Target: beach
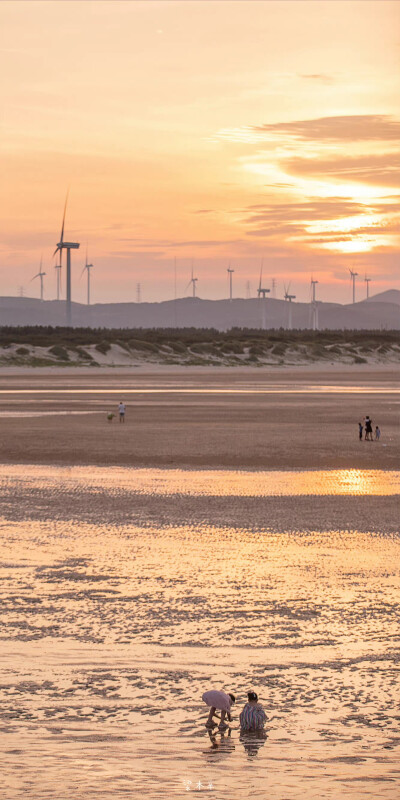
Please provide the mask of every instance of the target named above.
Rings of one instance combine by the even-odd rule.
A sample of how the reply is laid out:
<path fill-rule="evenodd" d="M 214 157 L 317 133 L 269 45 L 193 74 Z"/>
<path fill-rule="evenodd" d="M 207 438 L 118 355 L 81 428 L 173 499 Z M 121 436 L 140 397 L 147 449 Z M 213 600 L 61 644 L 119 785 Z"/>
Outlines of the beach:
<path fill-rule="evenodd" d="M 358 368 L 262 370 L 258 369 L 13 370 L 0 374 L 1 596 L 0 756 L 4 800 L 47 800 L 142 797 L 152 800 L 201 793 L 213 800 L 329 798 L 398 800 L 399 788 L 399 531 L 399 390 L 395 370 Z M 203 726 L 208 712 L 200 697 L 208 688 L 222 688 L 238 696 L 229 731 L 211 737 Z M 257 691 L 268 718 L 264 733 L 242 734 L 237 721 L 249 689 Z M 358 423 L 367 413 L 382 430 L 380 442 L 358 440 Z M 126 422 L 118 422 L 118 401 L 126 402 Z"/>
<path fill-rule="evenodd" d="M 2 462 L 141 466 L 224 467 L 252 469 L 329 468 L 397 468 L 400 439 L 398 395 L 398 370 L 381 367 L 344 367 L 321 370 L 314 366 L 307 369 L 195 368 L 139 368 L 135 370 L 15 369 L 0 373 L 0 448 Z M 384 430 L 381 442 L 359 444 L 358 424 L 367 414 Z M 118 427 L 117 410 L 121 398 L 127 404 L 126 425 Z M 106 418 L 108 411 L 117 415 L 110 425 Z"/>

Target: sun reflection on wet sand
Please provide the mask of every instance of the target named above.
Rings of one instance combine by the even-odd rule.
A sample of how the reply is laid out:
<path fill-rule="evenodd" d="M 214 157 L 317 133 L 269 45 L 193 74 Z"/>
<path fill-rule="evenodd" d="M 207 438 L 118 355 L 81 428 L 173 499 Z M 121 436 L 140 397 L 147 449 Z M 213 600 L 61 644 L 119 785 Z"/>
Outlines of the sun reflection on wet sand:
<path fill-rule="evenodd" d="M 316 496 L 320 495 L 385 496 L 400 494 L 400 471 L 347 469 L 333 470 L 273 470 L 269 471 L 253 470 L 194 470 L 143 468 L 99 467 L 51 467 L 40 465 L 8 465 L 0 468 L 0 481 L 4 484 L 3 491 L 12 491 L 12 481 L 26 480 L 30 488 L 57 487 L 62 492 L 73 484 L 87 492 L 100 490 L 112 494 L 178 495 L 228 497 Z"/>
<path fill-rule="evenodd" d="M 234 511 L 247 502 L 247 492 L 279 491 L 285 497 L 311 486 L 350 495 L 363 507 L 374 487 L 398 488 L 398 474 L 347 469 L 330 473 L 253 473 L 218 471 L 123 470 L 8 467 L 2 470 L 3 495 L 15 504 L 1 522 L 0 565 L 2 672 L 0 681 L 3 794 L 6 800 L 59 798 L 59 787 L 75 800 L 186 797 L 189 791 L 201 791 L 215 800 L 241 800 L 246 797 L 297 800 L 300 793 L 309 797 L 398 800 L 399 694 L 398 684 L 399 536 L 382 525 L 364 532 L 324 529 L 315 506 L 315 528 L 305 528 L 299 505 L 296 526 L 279 530 L 256 528 L 250 514 L 248 525 L 220 526 L 193 516 L 194 505 L 178 506 L 157 524 L 134 525 L 128 513 L 137 492 L 148 493 L 148 502 L 171 491 L 225 494 Z M 231 731 L 210 737 L 203 727 L 206 710 L 200 700 L 203 690 L 218 685 L 238 694 Z M 238 715 L 248 688 L 256 688 L 269 718 L 264 735 L 243 735 L 238 728 Z M 94 509 L 105 498 L 96 524 L 83 519 L 78 499 Z M 113 492 L 125 515 L 114 522 Z M 29 503 L 20 522 L 17 512 L 28 496 Z M 35 518 L 38 506 L 45 516 Z"/>
<path fill-rule="evenodd" d="M 400 390 L 397 385 L 385 386 L 335 385 L 311 384 L 302 386 L 282 384 L 271 384 L 260 387 L 254 386 L 250 388 L 241 387 L 219 388 L 193 386 L 189 388 L 170 386 L 161 388 L 156 386 L 152 387 L 129 387 L 125 383 L 118 388 L 111 388 L 107 386 L 94 388 L 88 385 L 84 388 L 69 388 L 65 386 L 35 389 L 27 388 L 0 389 L 0 395 L 12 395 L 17 398 L 21 395 L 61 395 L 94 395 L 98 394 L 107 395 L 146 395 L 151 394 L 158 395 L 162 394 L 183 395 L 248 395 L 271 394 L 346 394 L 395 395 L 400 394 Z"/>

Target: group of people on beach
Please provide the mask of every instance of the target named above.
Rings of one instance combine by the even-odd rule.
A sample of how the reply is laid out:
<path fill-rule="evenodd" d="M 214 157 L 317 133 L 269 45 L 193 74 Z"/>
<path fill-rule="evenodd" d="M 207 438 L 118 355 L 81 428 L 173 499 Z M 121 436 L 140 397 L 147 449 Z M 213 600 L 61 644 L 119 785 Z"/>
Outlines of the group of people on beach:
<path fill-rule="evenodd" d="M 373 424 L 368 414 L 363 420 L 364 424 L 361 422 L 358 423 L 359 429 L 359 440 L 362 441 L 363 437 L 364 426 L 365 428 L 365 440 L 370 441 L 374 440 L 379 441 L 381 433 L 380 429 L 378 425 L 375 426 L 375 436 L 373 430 Z"/>
<path fill-rule="evenodd" d="M 209 715 L 205 724 L 206 729 L 212 730 L 217 726 L 217 722 L 214 721 L 214 717 L 220 720 L 218 727 L 219 732 L 228 729 L 225 719 L 231 722 L 231 709 L 236 700 L 232 693 L 228 693 L 218 690 L 208 690 L 202 695 L 202 699 L 209 708 Z M 251 691 L 247 693 L 248 701 L 244 706 L 239 716 L 240 727 L 242 731 L 252 731 L 264 729 L 263 728 L 267 718 L 262 706 L 258 701 L 258 697 L 255 691 Z M 216 714 L 219 710 L 220 715 Z"/>

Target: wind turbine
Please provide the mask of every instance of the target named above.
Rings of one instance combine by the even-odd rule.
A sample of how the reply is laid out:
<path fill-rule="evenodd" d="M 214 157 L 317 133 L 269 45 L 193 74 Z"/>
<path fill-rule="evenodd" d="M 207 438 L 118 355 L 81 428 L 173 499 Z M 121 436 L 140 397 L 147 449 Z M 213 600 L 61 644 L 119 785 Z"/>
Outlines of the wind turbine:
<path fill-rule="evenodd" d="M 64 209 L 60 240 L 54 252 L 54 256 L 58 252 L 62 253 L 62 249 L 66 249 L 67 253 L 66 289 L 66 322 L 67 326 L 71 326 L 71 249 L 79 249 L 80 245 L 79 243 L 68 242 L 64 242 L 64 231 L 65 219 L 68 197 L 68 191 L 67 193 Z"/>
<path fill-rule="evenodd" d="M 285 290 L 284 299 L 289 302 L 288 327 L 288 331 L 292 329 L 292 301 L 296 296 L 289 293 L 290 286 L 291 284 L 289 282 L 287 289 L 285 284 Z"/>
<path fill-rule="evenodd" d="M 318 330 L 318 308 L 315 295 L 315 287 L 320 281 L 314 280 L 311 276 L 311 290 L 312 298 L 311 305 L 312 327 L 313 331 Z"/>
<path fill-rule="evenodd" d="M 87 273 L 87 304 L 89 307 L 90 303 L 90 269 L 93 268 L 93 264 L 89 264 L 87 258 L 87 248 L 86 251 L 85 265 L 82 271 L 81 276 L 82 277 L 86 269 Z"/>
<path fill-rule="evenodd" d="M 259 300 L 261 297 L 263 301 L 265 301 L 266 297 L 266 294 L 270 292 L 270 289 L 264 288 L 262 286 L 263 261 L 262 259 L 261 263 L 259 285 L 257 292 Z M 264 302 L 262 304 L 262 329 L 266 329 L 266 308 Z"/>
<path fill-rule="evenodd" d="M 193 262 L 192 260 L 191 274 L 191 278 L 187 286 L 186 287 L 185 291 L 189 288 L 190 284 L 192 284 L 193 290 L 193 298 L 197 297 L 196 296 L 196 283 L 198 279 L 199 278 L 195 278 L 193 274 Z"/>
<path fill-rule="evenodd" d="M 350 268 L 349 271 L 353 285 L 353 305 L 355 302 L 355 279 L 357 275 L 358 277 L 358 273 L 353 271 Z"/>
<path fill-rule="evenodd" d="M 232 276 L 235 270 L 231 269 L 230 263 L 229 266 L 227 269 L 228 275 L 229 273 L 230 291 L 230 301 L 232 301 Z"/>
<path fill-rule="evenodd" d="M 42 257 L 41 259 L 39 272 L 30 280 L 32 281 L 35 279 L 39 277 L 40 279 L 40 299 L 42 302 L 44 298 L 43 285 L 43 278 L 46 274 L 47 273 L 42 271 Z"/>
<path fill-rule="evenodd" d="M 262 259 L 260 273 L 259 286 L 257 291 L 258 297 L 263 297 L 263 299 L 265 299 L 265 295 L 270 292 L 270 289 L 264 288 L 262 286 L 262 281 L 263 265 L 263 261 Z"/>
<path fill-rule="evenodd" d="M 371 280 L 371 278 L 370 278 L 365 275 L 364 281 L 366 282 L 367 291 L 366 298 L 368 301 L 369 297 L 369 283 Z"/>

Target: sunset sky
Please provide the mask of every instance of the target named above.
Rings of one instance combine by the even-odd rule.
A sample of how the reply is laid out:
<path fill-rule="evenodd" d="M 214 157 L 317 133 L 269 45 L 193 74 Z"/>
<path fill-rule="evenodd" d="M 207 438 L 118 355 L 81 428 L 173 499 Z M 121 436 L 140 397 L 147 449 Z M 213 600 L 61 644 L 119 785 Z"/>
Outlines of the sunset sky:
<path fill-rule="evenodd" d="M 227 266 L 232 262 L 235 295 L 245 297 L 247 281 L 255 296 L 262 258 L 265 287 L 275 278 L 279 297 L 288 281 L 298 300 L 308 301 L 311 274 L 319 281 L 317 296 L 322 300 L 351 302 L 349 266 L 359 273 L 357 300 L 365 297 L 364 273 L 371 277 L 371 294 L 400 286 L 398 265 L 400 120 L 400 2 L 357 0 L 306 2 L 300 0 L 260 1 L 94 2 L 6 2 L 0 3 L 1 211 L 0 295 L 16 295 L 22 284 L 26 295 L 39 296 L 38 281 L 30 283 L 43 255 L 46 300 L 54 298 L 56 286 L 53 252 L 59 237 L 66 191 L 70 188 L 65 238 L 82 244 L 73 254 L 73 300 L 84 301 L 85 287 L 81 276 L 87 242 L 92 271 L 93 302 L 136 300 L 136 283 L 141 282 L 143 302 L 174 298 L 174 257 L 177 261 L 177 295 L 185 296 L 193 260 L 199 297 L 222 298 L 228 294 Z"/>

